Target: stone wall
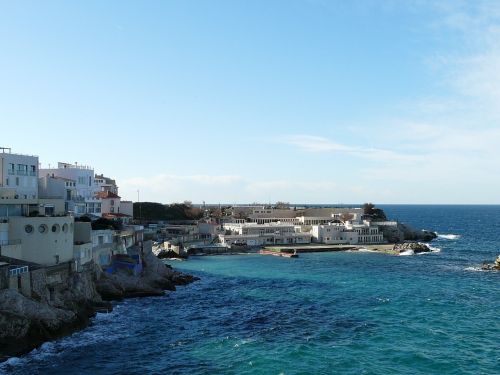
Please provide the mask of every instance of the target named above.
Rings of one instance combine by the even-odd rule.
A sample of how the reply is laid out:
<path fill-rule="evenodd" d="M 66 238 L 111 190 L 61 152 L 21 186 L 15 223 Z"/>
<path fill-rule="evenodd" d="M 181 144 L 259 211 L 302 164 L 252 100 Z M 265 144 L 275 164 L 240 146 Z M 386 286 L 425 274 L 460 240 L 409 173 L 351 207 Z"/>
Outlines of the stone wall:
<path fill-rule="evenodd" d="M 40 270 L 31 271 L 31 281 L 32 297 L 36 300 L 46 302 L 49 300 L 49 295 L 47 287 L 47 277 L 45 269 L 38 269 Z"/>
<path fill-rule="evenodd" d="M 9 266 L 7 265 L 5 266 L 0 266 L 0 290 L 9 288 Z"/>

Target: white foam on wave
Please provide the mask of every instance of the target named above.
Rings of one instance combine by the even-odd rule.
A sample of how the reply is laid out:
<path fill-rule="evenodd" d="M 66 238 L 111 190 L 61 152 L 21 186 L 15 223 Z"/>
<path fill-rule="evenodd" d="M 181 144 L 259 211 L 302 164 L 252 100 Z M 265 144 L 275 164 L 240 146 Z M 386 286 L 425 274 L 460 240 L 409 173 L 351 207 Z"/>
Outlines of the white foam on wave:
<path fill-rule="evenodd" d="M 408 256 L 415 255 L 414 251 L 411 249 L 409 249 L 403 252 L 401 252 L 397 255 L 402 256 Z"/>
<path fill-rule="evenodd" d="M 431 253 L 437 253 L 441 252 L 441 248 L 435 247 L 428 245 L 427 245 L 431 251 Z M 420 253 L 423 254 L 427 254 L 425 253 Z"/>
<path fill-rule="evenodd" d="M 116 316 L 116 310 L 108 314 L 98 314 L 93 320 L 95 324 L 81 331 L 76 332 L 72 335 L 60 339 L 55 341 L 46 342 L 26 355 L 19 358 L 15 356 L 0 364 L 0 374 L 7 370 L 22 367 L 31 362 L 42 362 L 56 358 L 65 352 L 79 348 L 98 345 L 105 342 L 118 341 L 126 336 L 123 330 L 112 327 L 110 328 L 109 324 Z"/>
<path fill-rule="evenodd" d="M 2 363 L 0 363 L 0 373 L 7 372 L 8 369 L 14 367 L 22 365 L 25 361 L 24 359 L 17 357 L 13 357 L 8 359 L 4 362 Z"/>
<path fill-rule="evenodd" d="M 425 244 L 430 250 L 430 252 L 425 252 L 415 253 L 414 250 L 410 249 L 404 251 L 398 254 L 399 256 L 403 256 L 422 255 L 436 253 L 437 253 L 441 252 L 441 248 L 430 246 L 429 244 Z"/>
<path fill-rule="evenodd" d="M 377 252 L 377 251 L 365 248 L 360 248 L 356 251 L 361 252 Z"/>
<path fill-rule="evenodd" d="M 455 234 L 439 234 L 438 232 L 438 238 L 449 240 L 457 240 L 462 236 Z"/>
<path fill-rule="evenodd" d="M 473 267 L 472 266 L 464 268 L 465 271 L 476 272 L 485 272 L 485 270 L 484 270 L 480 267 Z"/>

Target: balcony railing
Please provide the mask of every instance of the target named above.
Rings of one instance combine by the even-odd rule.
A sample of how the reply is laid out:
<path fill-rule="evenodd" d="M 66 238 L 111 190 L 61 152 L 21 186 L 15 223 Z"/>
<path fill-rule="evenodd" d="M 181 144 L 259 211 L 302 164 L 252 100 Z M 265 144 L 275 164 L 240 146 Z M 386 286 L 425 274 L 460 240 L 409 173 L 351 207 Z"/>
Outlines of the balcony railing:
<path fill-rule="evenodd" d="M 15 171 L 13 170 L 8 170 L 8 174 L 11 175 L 15 175 Z"/>
<path fill-rule="evenodd" d="M 36 171 L 30 171 L 29 174 L 31 176 L 36 176 Z"/>
<path fill-rule="evenodd" d="M 28 266 L 20 266 L 22 267 L 17 267 L 9 270 L 9 273 L 11 277 L 14 276 L 16 276 L 29 272 L 29 270 Z"/>
<path fill-rule="evenodd" d="M 23 170 L 18 170 L 17 173 L 17 175 L 26 176 L 28 175 L 28 172 Z"/>

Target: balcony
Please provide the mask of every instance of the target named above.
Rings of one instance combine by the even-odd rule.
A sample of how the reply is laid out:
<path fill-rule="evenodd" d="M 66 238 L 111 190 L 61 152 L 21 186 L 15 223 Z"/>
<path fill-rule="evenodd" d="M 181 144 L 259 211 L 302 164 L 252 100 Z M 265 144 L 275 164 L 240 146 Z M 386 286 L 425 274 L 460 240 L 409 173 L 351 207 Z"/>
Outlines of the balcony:
<path fill-rule="evenodd" d="M 15 171 L 14 170 L 10 170 L 9 168 L 8 173 L 10 175 L 15 175 Z"/>
<path fill-rule="evenodd" d="M 36 171 L 30 171 L 29 174 L 31 176 L 36 176 L 37 175 Z"/>
<path fill-rule="evenodd" d="M 24 170 L 18 170 L 17 173 L 17 175 L 23 176 L 27 176 L 28 174 L 28 172 Z"/>

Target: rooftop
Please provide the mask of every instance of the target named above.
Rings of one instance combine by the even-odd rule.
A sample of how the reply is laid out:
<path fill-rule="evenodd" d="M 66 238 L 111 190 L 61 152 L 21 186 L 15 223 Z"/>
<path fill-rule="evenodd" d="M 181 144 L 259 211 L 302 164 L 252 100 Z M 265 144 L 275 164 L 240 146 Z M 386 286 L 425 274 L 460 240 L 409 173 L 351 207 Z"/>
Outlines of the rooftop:
<path fill-rule="evenodd" d="M 96 197 L 102 199 L 120 199 L 121 197 L 114 193 L 109 191 L 102 191 L 96 193 Z"/>
<path fill-rule="evenodd" d="M 38 157 L 37 155 L 24 154 L 16 153 L 12 153 L 11 148 L 5 147 L 0 147 L 0 153 L 7 154 L 15 155 L 20 156 L 26 156 L 39 158 Z"/>

